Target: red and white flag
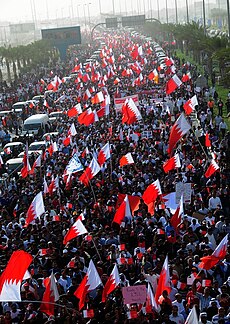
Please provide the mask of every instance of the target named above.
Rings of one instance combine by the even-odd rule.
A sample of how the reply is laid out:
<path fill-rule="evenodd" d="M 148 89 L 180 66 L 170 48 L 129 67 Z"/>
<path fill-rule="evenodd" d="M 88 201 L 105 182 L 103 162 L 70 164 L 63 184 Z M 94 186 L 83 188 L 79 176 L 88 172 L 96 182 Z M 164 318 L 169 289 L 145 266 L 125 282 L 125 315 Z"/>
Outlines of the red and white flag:
<path fill-rule="evenodd" d="M 195 107 L 199 105 L 198 104 L 197 96 L 195 95 L 187 101 L 183 106 L 183 107 L 185 111 L 186 115 L 190 115 L 194 110 L 195 112 Z"/>
<path fill-rule="evenodd" d="M 101 280 L 94 264 L 92 260 L 90 260 L 89 266 L 86 274 L 81 283 L 77 289 L 74 294 L 79 300 L 79 310 L 80 310 L 84 307 L 86 296 L 90 291 L 95 290 L 98 286 L 102 284 Z"/>
<path fill-rule="evenodd" d="M 43 256 L 47 255 L 47 249 L 39 249 L 38 254 L 39 256 Z"/>
<path fill-rule="evenodd" d="M 47 182 L 45 178 L 45 177 L 44 175 L 43 186 L 43 192 L 45 195 L 49 193 L 49 188 Z"/>
<path fill-rule="evenodd" d="M 75 125 L 73 122 L 72 124 L 68 131 L 68 135 L 74 136 L 77 135 L 77 131 L 76 130 Z"/>
<path fill-rule="evenodd" d="M 88 126 L 92 124 L 93 122 L 94 124 L 95 119 L 95 115 L 91 108 L 88 108 L 87 110 L 82 113 L 78 116 L 78 120 L 79 124 L 84 124 L 82 125 Z"/>
<path fill-rule="evenodd" d="M 152 313 L 152 312 L 154 308 L 157 312 L 158 311 L 160 307 L 158 306 L 154 297 L 152 289 L 150 283 L 148 283 L 147 294 L 146 303 L 145 307 L 146 313 Z"/>
<path fill-rule="evenodd" d="M 139 110 L 135 104 L 132 98 L 128 98 L 124 104 L 123 103 L 122 110 L 122 121 L 123 125 L 125 123 L 129 125 L 130 124 L 132 124 L 142 119 L 142 117 Z"/>
<path fill-rule="evenodd" d="M 168 94 L 168 95 L 175 91 L 178 87 L 180 87 L 182 83 L 181 81 L 176 74 L 167 82 L 166 87 L 166 94 Z"/>
<path fill-rule="evenodd" d="M 100 166 L 102 166 L 106 161 L 107 160 L 109 159 L 111 155 L 110 152 L 110 147 L 109 143 L 106 143 L 101 149 L 98 155 L 98 158 L 97 159 Z"/>
<path fill-rule="evenodd" d="M 156 181 L 149 185 L 145 191 L 144 192 L 142 198 L 144 202 L 148 207 L 148 210 L 151 215 L 155 214 L 154 213 L 155 202 L 158 196 L 162 195 L 162 193 L 160 183 L 158 179 Z"/>
<path fill-rule="evenodd" d="M 27 270 L 31 263 L 33 258 L 30 254 L 21 250 L 13 252 L 4 271 L 2 273 L 0 277 L 0 302 L 10 302 L 21 301 L 20 289 L 22 280 L 30 278 L 30 274 Z"/>
<path fill-rule="evenodd" d="M 138 318 L 138 315 L 137 310 L 131 310 L 127 312 L 127 318 L 130 319 L 134 319 Z"/>
<path fill-rule="evenodd" d="M 48 153 L 49 151 L 50 156 L 52 156 L 52 154 L 58 151 L 57 143 L 55 142 L 51 142 L 48 148 L 47 149 Z"/>
<path fill-rule="evenodd" d="M 167 173 L 172 170 L 174 170 L 181 167 L 180 159 L 179 154 L 175 154 L 174 156 L 164 163 L 163 168 L 165 173 Z"/>
<path fill-rule="evenodd" d="M 92 104 L 98 104 L 104 101 L 104 96 L 102 92 L 101 91 L 97 93 L 91 100 Z"/>
<path fill-rule="evenodd" d="M 40 217 L 45 211 L 43 199 L 42 192 L 39 192 L 34 198 L 29 208 L 28 209 L 26 216 L 26 226 L 27 226 L 31 223 L 37 218 L 41 218 Z"/>
<path fill-rule="evenodd" d="M 158 83 L 158 73 L 156 69 L 155 69 L 148 75 L 148 79 L 153 81 L 157 83 Z"/>
<path fill-rule="evenodd" d="M 76 221 L 69 230 L 65 236 L 63 240 L 63 244 L 65 245 L 71 240 L 77 237 L 78 236 L 88 233 L 87 229 L 85 227 L 81 221 L 82 220 L 78 219 Z"/>
<path fill-rule="evenodd" d="M 181 223 L 182 219 L 182 215 L 184 211 L 183 208 L 183 194 L 180 199 L 180 201 L 175 213 L 173 215 L 170 220 L 170 222 L 172 226 L 175 230 L 177 233 L 178 229 L 178 225 Z"/>
<path fill-rule="evenodd" d="M 42 155 L 39 155 L 35 161 L 30 171 L 29 172 L 30 175 L 33 175 L 36 167 L 41 167 L 41 161 Z"/>
<path fill-rule="evenodd" d="M 98 163 L 94 157 L 93 158 L 89 165 L 84 172 L 79 178 L 79 181 L 85 185 L 86 186 L 90 185 L 89 184 L 89 181 L 93 179 L 101 169 Z"/>
<path fill-rule="evenodd" d="M 73 117 L 77 116 L 77 115 L 82 113 L 82 111 L 81 104 L 79 103 L 67 111 L 68 118 L 69 117 Z"/>
<path fill-rule="evenodd" d="M 159 298 L 162 294 L 162 293 L 165 289 L 168 293 L 169 294 L 171 292 L 170 277 L 168 263 L 168 256 L 166 256 L 162 269 L 160 275 L 158 282 L 158 283 L 155 295 L 155 299 L 157 304 L 159 304 Z"/>
<path fill-rule="evenodd" d="M 49 184 L 48 190 L 50 195 L 51 195 L 55 192 L 53 191 L 57 191 L 59 188 L 59 178 L 57 175 L 55 179 L 54 176 L 52 176 L 50 186 Z"/>
<path fill-rule="evenodd" d="M 183 75 L 182 80 L 182 82 L 188 82 L 191 78 L 191 74 L 189 71 L 188 73 Z"/>
<path fill-rule="evenodd" d="M 184 324 L 199 324 L 197 315 L 196 308 L 194 305 L 188 316 Z"/>
<path fill-rule="evenodd" d="M 211 147 L 211 142 L 209 136 L 209 135 L 207 132 L 205 135 L 205 146 L 207 147 Z"/>
<path fill-rule="evenodd" d="M 21 170 L 21 174 L 22 178 L 26 178 L 28 176 L 31 169 L 29 162 L 28 151 L 28 144 L 26 144 L 26 151 L 24 152 L 23 161 L 23 166 Z"/>
<path fill-rule="evenodd" d="M 170 133 L 169 142 L 168 153 L 171 155 L 172 152 L 177 143 L 191 128 L 191 126 L 187 121 L 183 113 L 182 113 L 176 121 L 172 127 Z"/>
<path fill-rule="evenodd" d="M 205 173 L 205 177 L 208 178 L 212 176 L 219 168 L 218 164 L 216 163 L 214 159 L 213 159 L 210 164 L 208 168 Z"/>
<path fill-rule="evenodd" d="M 228 241 L 228 233 L 222 240 L 216 248 L 212 254 L 213 255 L 203 257 L 201 258 L 201 262 L 199 265 L 199 267 L 203 269 L 208 270 L 215 266 L 220 260 L 224 259 L 227 253 Z"/>
<path fill-rule="evenodd" d="M 95 314 L 94 315 L 94 310 L 92 309 L 86 309 L 88 310 L 83 310 L 83 317 L 86 318 L 94 318 Z"/>
<path fill-rule="evenodd" d="M 133 164 L 134 164 L 134 161 L 132 156 L 131 153 L 127 153 L 124 157 L 123 155 L 122 158 L 121 158 L 119 163 L 120 165 L 120 167 L 122 167 L 126 165 Z"/>
<path fill-rule="evenodd" d="M 117 223 L 117 224 L 121 225 L 121 224 L 125 217 L 130 218 L 132 218 L 132 215 L 129 202 L 128 195 L 126 195 L 122 203 L 117 210 L 114 216 L 113 222 Z"/>
<path fill-rule="evenodd" d="M 59 295 L 57 287 L 55 280 L 55 278 L 52 272 L 50 277 L 45 279 L 44 282 L 46 289 L 43 295 L 42 302 L 40 307 L 40 311 L 50 316 L 54 315 L 54 303 L 59 300 Z"/>
<path fill-rule="evenodd" d="M 108 295 L 113 292 L 120 283 L 120 278 L 118 270 L 117 265 L 115 264 L 113 269 L 106 283 L 102 293 L 102 302 L 105 302 Z"/>

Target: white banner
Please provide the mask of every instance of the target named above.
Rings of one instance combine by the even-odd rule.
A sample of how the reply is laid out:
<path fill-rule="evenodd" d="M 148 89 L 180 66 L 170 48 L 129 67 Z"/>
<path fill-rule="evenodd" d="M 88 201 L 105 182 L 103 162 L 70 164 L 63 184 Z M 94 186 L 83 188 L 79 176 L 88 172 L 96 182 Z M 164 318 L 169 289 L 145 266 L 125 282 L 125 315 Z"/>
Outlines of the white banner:
<path fill-rule="evenodd" d="M 126 99 L 132 98 L 136 106 L 139 107 L 139 103 L 138 94 L 134 95 L 133 95 L 120 98 L 114 98 L 114 103 L 116 111 L 116 112 L 120 112 L 123 104 L 125 103 Z"/>
<path fill-rule="evenodd" d="M 84 169 L 77 155 L 77 153 L 75 153 L 71 159 L 66 167 L 66 173 L 69 174 L 78 172 L 83 170 Z"/>

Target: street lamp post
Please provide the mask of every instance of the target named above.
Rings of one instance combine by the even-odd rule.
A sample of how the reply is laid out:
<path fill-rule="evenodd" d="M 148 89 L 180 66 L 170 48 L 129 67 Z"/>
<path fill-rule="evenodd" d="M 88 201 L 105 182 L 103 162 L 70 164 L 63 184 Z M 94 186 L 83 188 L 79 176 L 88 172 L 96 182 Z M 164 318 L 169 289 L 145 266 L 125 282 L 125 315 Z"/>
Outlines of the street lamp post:
<path fill-rule="evenodd" d="M 188 4 L 188 0 L 186 0 L 186 12 L 187 20 L 187 24 L 189 24 L 189 17 Z"/>
<path fill-rule="evenodd" d="M 178 13 L 177 0 L 175 0 L 175 10 L 176 20 L 176 24 L 178 24 Z"/>
<path fill-rule="evenodd" d="M 92 3 L 88 3 L 87 7 L 88 5 L 88 15 L 89 27 L 90 29 L 91 22 L 90 15 L 90 11 L 89 7 L 91 4 Z"/>
<path fill-rule="evenodd" d="M 205 0 L 203 0 L 203 17 L 204 31 L 204 35 L 206 35 L 206 20 L 205 5 Z"/>
<path fill-rule="evenodd" d="M 168 0 L 166 0 L 166 22 L 168 25 L 169 20 L 168 22 Z"/>
<path fill-rule="evenodd" d="M 85 27 L 86 29 L 87 21 L 86 23 L 86 19 L 85 6 L 88 4 L 84 4 L 83 6 L 84 18 L 84 23 L 85 21 L 84 25 L 85 23 Z"/>
<path fill-rule="evenodd" d="M 113 11 L 113 15 L 115 15 L 115 7 L 114 0 L 112 0 Z"/>
<path fill-rule="evenodd" d="M 78 23 L 80 26 L 80 19 L 79 12 L 79 8 L 80 4 L 78 4 L 77 7 L 77 13 Z"/>
<path fill-rule="evenodd" d="M 228 25 L 228 36 L 230 39 L 230 9 L 229 0 L 227 0 L 227 11 Z"/>
<path fill-rule="evenodd" d="M 157 0 L 157 4 L 158 18 L 159 22 L 160 20 L 160 13 L 159 4 L 159 0 Z"/>

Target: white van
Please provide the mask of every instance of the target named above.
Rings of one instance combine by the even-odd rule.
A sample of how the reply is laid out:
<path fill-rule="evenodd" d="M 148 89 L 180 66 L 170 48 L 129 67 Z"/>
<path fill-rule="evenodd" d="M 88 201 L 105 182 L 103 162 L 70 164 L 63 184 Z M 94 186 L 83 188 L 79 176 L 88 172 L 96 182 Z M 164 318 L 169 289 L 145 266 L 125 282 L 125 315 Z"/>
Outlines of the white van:
<path fill-rule="evenodd" d="M 26 102 L 16 102 L 16 103 L 12 105 L 12 111 L 16 110 L 17 109 L 22 109 L 20 110 L 25 109 L 26 105 Z"/>
<path fill-rule="evenodd" d="M 49 118 L 47 114 L 37 114 L 29 117 L 25 120 L 23 125 L 22 134 L 23 135 L 28 134 L 26 133 L 32 134 L 32 133 L 36 135 L 41 127 L 42 131 L 42 133 L 45 133 L 49 131 L 51 125 L 50 122 Z"/>
<path fill-rule="evenodd" d="M 20 172 L 23 166 L 23 157 L 19 157 L 21 158 L 17 158 L 9 159 L 6 163 L 6 167 L 8 175 L 15 171 Z"/>

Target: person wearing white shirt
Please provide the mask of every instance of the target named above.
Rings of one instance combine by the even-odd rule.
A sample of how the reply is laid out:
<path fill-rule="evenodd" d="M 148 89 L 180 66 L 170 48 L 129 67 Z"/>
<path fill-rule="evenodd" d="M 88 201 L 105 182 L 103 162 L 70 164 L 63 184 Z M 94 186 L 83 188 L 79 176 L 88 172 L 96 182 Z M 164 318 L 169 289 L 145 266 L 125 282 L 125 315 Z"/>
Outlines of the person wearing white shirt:
<path fill-rule="evenodd" d="M 215 191 L 214 190 L 212 197 L 209 198 L 208 205 L 210 210 L 215 210 L 218 206 L 219 205 L 222 209 L 222 204 L 220 198 L 217 196 Z"/>

